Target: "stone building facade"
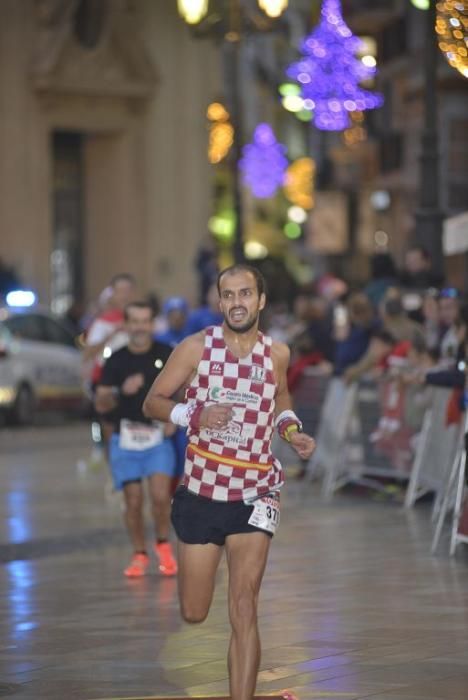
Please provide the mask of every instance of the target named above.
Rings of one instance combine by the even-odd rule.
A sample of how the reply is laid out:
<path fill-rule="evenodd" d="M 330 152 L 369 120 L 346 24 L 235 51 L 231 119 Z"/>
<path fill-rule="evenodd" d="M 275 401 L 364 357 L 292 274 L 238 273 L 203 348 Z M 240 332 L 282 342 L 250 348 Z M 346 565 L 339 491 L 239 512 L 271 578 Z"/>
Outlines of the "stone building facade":
<path fill-rule="evenodd" d="M 142 292 L 153 291 L 162 296 L 176 293 L 195 298 L 196 279 L 192 260 L 205 234 L 210 205 L 211 185 L 206 150 L 205 111 L 219 88 L 217 52 L 212 42 L 194 40 L 177 14 L 176 3 L 165 0 L 1 0 L 0 19 L 0 259 L 15 267 L 24 284 L 37 290 L 41 301 L 62 312 L 73 297 L 87 301 L 96 297 L 114 273 L 125 271 L 135 274 Z"/>

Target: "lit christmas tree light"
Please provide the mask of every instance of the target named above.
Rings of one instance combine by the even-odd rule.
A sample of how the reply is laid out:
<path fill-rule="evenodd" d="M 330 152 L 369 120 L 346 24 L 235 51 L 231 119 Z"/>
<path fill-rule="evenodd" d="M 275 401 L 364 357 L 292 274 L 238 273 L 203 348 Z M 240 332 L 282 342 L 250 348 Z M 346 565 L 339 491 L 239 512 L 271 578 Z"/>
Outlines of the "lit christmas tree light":
<path fill-rule="evenodd" d="M 272 129 L 267 123 L 261 123 L 255 129 L 252 142 L 243 147 L 241 160 L 239 162 L 239 168 L 242 174 L 243 181 L 251 190 L 256 198 L 269 198 L 275 195 L 276 191 L 283 185 L 286 170 L 288 166 L 288 161 L 285 155 L 287 149 L 276 140 Z"/>
<path fill-rule="evenodd" d="M 313 112 L 313 119 L 316 127 L 323 130 L 340 131 L 349 127 L 351 123 L 349 113 L 379 107 L 383 102 L 382 96 L 360 87 L 360 83 L 370 79 L 375 75 L 376 67 L 369 62 L 364 62 L 355 56 L 363 46 L 361 40 L 353 34 L 342 18 L 340 0 L 323 0 L 320 23 L 304 41 L 301 48 L 302 58 L 290 65 L 286 72 L 289 77 L 297 81 L 301 87 L 301 94 L 305 106 Z"/>
<path fill-rule="evenodd" d="M 458 70 L 464 77 L 468 77 L 468 0 L 446 0 L 436 4 L 437 12 L 436 31 L 438 35 L 438 44 L 440 49 L 451 66 Z"/>

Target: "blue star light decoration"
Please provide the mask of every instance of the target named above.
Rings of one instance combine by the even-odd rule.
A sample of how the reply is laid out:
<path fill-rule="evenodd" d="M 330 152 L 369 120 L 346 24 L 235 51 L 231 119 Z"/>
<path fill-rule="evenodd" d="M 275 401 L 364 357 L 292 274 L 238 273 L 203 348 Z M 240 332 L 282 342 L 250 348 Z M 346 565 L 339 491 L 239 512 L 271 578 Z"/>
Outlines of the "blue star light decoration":
<path fill-rule="evenodd" d="M 256 198 L 265 199 L 274 196 L 284 182 L 286 170 L 289 164 L 285 154 L 287 149 L 277 141 L 271 127 L 265 123 L 261 123 L 255 129 L 252 143 L 245 145 L 242 150 L 242 157 L 239 162 L 238 166 L 242 174 L 242 180 L 250 189 Z"/>
<path fill-rule="evenodd" d="M 382 96 L 359 87 L 360 83 L 373 77 L 376 71 L 375 66 L 365 65 L 356 55 L 362 45 L 361 40 L 353 34 L 342 18 L 340 0 L 323 0 L 320 24 L 305 38 L 301 47 L 302 58 L 288 67 L 287 75 L 299 83 L 305 108 L 312 111 L 315 126 L 321 130 L 342 131 L 352 124 L 348 113 L 377 108 L 383 104 Z"/>

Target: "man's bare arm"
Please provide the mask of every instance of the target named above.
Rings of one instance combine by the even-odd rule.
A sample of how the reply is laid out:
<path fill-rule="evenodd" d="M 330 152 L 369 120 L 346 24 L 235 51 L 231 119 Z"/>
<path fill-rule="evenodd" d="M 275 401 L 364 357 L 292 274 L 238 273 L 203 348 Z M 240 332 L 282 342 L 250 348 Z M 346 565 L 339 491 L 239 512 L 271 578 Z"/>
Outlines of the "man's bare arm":
<path fill-rule="evenodd" d="M 102 342 L 92 345 L 85 345 L 82 349 L 82 355 L 85 362 L 89 361 L 101 356 L 109 340 L 112 336 L 112 334 Z"/>
<path fill-rule="evenodd" d="M 113 387 L 107 386 L 99 385 L 96 390 L 94 402 L 95 408 L 98 414 L 105 414 L 113 410 L 117 406 L 117 402 L 115 396 L 115 391 Z"/>
<path fill-rule="evenodd" d="M 197 368 L 203 354 L 204 340 L 204 333 L 198 333 L 183 340 L 172 352 L 164 367 L 152 385 L 143 404 L 143 412 L 146 417 L 166 422 L 170 420 L 170 414 L 176 403 L 172 398 L 181 388 L 188 384 Z"/>

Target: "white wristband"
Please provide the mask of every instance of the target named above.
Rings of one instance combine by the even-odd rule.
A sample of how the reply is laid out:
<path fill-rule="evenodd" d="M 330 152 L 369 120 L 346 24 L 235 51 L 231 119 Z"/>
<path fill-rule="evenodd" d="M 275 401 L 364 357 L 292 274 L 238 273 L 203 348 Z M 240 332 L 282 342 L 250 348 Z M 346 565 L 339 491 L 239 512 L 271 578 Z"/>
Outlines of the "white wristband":
<path fill-rule="evenodd" d="M 302 427 L 302 423 L 294 412 L 295 411 L 289 410 L 283 410 L 277 417 L 275 422 L 275 426 L 277 429 L 281 422 L 287 419 L 295 421 L 298 425 Z"/>
<path fill-rule="evenodd" d="M 185 427 L 189 426 L 189 420 L 190 414 L 189 405 L 184 403 L 177 403 L 173 408 L 170 414 L 170 420 L 173 424 Z"/>

